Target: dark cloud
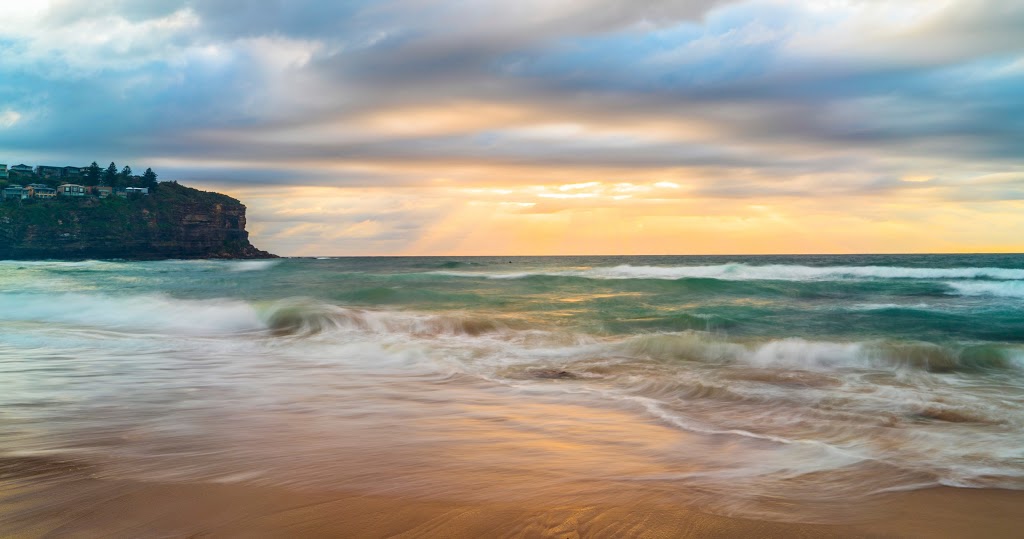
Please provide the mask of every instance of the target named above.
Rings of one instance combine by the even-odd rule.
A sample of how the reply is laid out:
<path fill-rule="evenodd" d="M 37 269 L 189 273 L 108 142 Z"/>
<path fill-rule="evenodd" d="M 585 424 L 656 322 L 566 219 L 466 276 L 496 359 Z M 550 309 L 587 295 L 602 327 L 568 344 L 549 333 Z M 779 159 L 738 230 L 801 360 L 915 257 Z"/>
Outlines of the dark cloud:
<path fill-rule="evenodd" d="M 1024 22 L 1024 6 L 1010 1 L 956 2 L 913 30 L 892 37 L 864 35 L 862 44 L 837 38 L 835 51 L 797 44 L 795 34 L 821 32 L 798 7 L 784 8 L 757 2 L 596 0 L 591 2 L 398 0 L 387 2 L 213 0 L 65 0 L 53 2 L 38 34 L 114 15 L 140 25 L 187 11 L 196 19 L 183 28 L 154 25 L 152 39 L 124 42 L 112 38 L 91 55 L 23 34 L 0 43 L 9 58 L 0 63 L 0 99 L 23 119 L 0 132 L 0 146 L 5 152 L 60 157 L 76 163 L 104 155 L 126 162 L 197 160 L 196 166 L 174 166 L 171 173 L 215 182 L 250 181 L 271 184 L 404 185 L 422 179 L 414 174 L 325 173 L 309 163 L 388 163 L 636 169 L 684 168 L 713 170 L 755 169 L 767 176 L 798 175 L 833 170 L 878 172 L 870 157 L 911 162 L 957 160 L 998 168 L 1020 163 L 1019 141 L 1024 139 L 1024 47 L 1017 32 Z M 706 140 L 615 140 L 599 137 L 536 138 L 490 126 L 470 133 L 384 134 L 302 137 L 303 126 L 357 121 L 366 114 L 414 106 L 443 108 L 460 100 L 547 111 L 554 122 L 587 123 L 699 122 L 716 127 Z M 745 183 L 709 188 L 707 194 L 757 196 L 763 189 Z M 891 54 L 879 54 L 886 44 L 871 42 L 890 38 Z M 213 165 L 205 163 L 248 163 L 252 166 Z M 779 145 L 801 151 L 779 154 Z"/>

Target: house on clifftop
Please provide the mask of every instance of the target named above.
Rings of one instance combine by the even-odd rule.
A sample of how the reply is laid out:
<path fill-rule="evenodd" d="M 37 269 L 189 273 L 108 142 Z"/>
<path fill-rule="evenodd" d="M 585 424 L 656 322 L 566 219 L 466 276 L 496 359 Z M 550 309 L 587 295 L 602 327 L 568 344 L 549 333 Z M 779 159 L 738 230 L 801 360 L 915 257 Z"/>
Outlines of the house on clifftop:
<path fill-rule="evenodd" d="M 62 184 L 57 189 L 57 194 L 61 196 L 82 197 L 86 196 L 86 188 L 83 186 L 75 184 Z"/>
<path fill-rule="evenodd" d="M 3 189 L 2 194 L 2 198 L 5 200 L 10 200 L 14 199 L 18 200 L 27 199 L 29 195 L 27 190 L 20 185 L 11 185 Z"/>
<path fill-rule="evenodd" d="M 57 195 L 57 191 L 53 188 L 45 184 L 40 184 L 36 183 L 34 184 L 30 184 L 25 188 L 30 198 L 42 199 L 55 198 Z"/>
<path fill-rule="evenodd" d="M 62 176 L 63 172 L 63 168 L 55 166 L 46 166 L 40 165 L 36 167 L 36 174 L 41 178 L 58 178 Z"/>

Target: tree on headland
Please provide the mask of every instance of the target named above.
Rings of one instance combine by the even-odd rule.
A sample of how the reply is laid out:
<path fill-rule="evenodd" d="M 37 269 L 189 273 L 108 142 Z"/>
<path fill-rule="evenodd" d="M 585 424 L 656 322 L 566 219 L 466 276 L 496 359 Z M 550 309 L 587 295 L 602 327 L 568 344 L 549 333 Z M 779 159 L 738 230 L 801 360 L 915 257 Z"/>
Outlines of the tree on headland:
<path fill-rule="evenodd" d="M 92 186 L 99 185 L 102 173 L 102 170 L 94 160 L 86 170 L 85 177 L 85 185 Z"/>
<path fill-rule="evenodd" d="M 102 183 L 103 184 L 111 187 L 115 187 L 118 179 L 118 171 L 116 165 L 112 161 L 103 174 Z"/>
<path fill-rule="evenodd" d="M 118 182 L 121 187 L 130 186 L 133 178 L 132 171 L 131 167 L 126 165 L 122 169 L 119 174 Z"/>
<path fill-rule="evenodd" d="M 151 168 L 147 168 L 142 177 L 142 186 L 150 189 L 151 190 L 155 189 L 157 185 L 157 175 Z"/>

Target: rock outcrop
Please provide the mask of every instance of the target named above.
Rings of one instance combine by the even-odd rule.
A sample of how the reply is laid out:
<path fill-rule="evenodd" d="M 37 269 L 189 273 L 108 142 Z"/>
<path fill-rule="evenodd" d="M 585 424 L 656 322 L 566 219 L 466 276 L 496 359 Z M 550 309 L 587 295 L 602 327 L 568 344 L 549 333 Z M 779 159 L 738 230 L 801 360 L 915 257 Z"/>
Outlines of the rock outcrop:
<path fill-rule="evenodd" d="M 245 214 L 247 208 L 237 200 L 222 194 L 201 191 L 165 181 L 151 195 L 102 199 L 87 197 L 72 199 L 5 201 L 0 205 L 0 259 L 116 259 L 139 260 L 212 258 L 275 258 L 272 254 L 259 250 L 249 242 Z"/>

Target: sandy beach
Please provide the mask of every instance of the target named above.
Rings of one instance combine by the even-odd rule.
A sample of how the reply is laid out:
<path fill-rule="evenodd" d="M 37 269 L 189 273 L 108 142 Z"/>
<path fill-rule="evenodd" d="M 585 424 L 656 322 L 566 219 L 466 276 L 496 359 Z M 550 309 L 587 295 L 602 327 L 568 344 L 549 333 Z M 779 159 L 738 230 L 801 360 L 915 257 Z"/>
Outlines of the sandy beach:
<path fill-rule="evenodd" d="M 616 537 L 678 538 L 683 537 L 915 537 L 984 538 L 1015 537 L 1024 524 L 1023 492 L 940 488 L 878 496 L 854 506 L 846 524 L 805 524 L 751 520 L 711 514 L 694 508 L 669 489 L 653 485 L 618 493 L 615 500 L 608 497 L 539 497 L 513 503 L 471 502 L 440 498 L 366 495 L 346 490 L 311 490 L 229 484 L 155 483 L 97 479 L 89 469 L 69 463 L 36 459 L 7 459 L 0 467 L 0 524 L 6 537 L 30 538 L 39 537 L 359 537 L 437 537 L 460 538 L 496 537 Z"/>

